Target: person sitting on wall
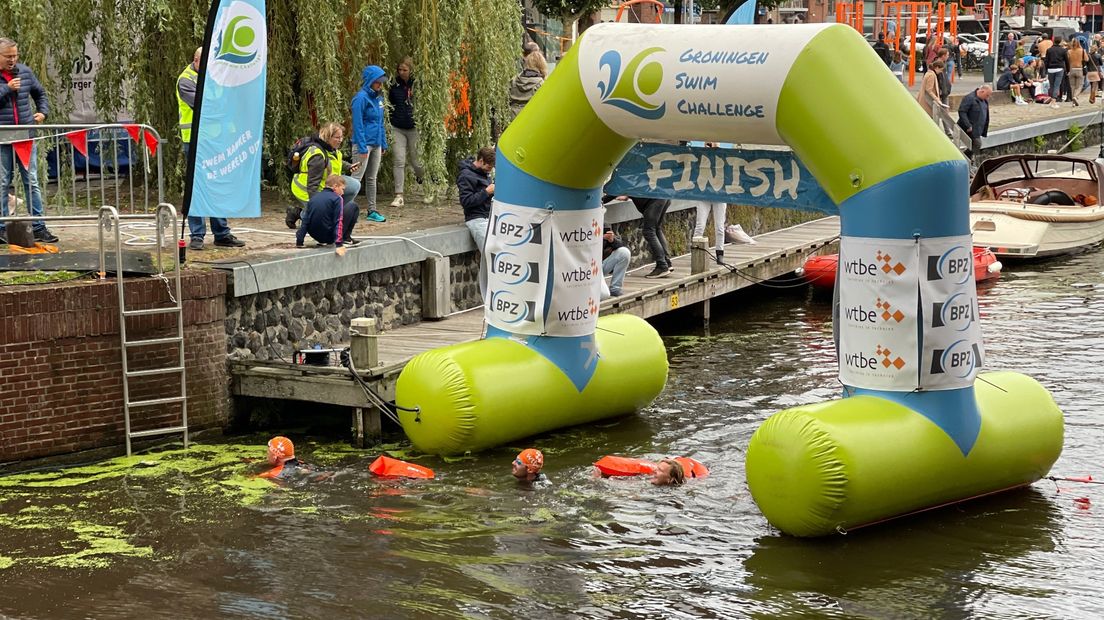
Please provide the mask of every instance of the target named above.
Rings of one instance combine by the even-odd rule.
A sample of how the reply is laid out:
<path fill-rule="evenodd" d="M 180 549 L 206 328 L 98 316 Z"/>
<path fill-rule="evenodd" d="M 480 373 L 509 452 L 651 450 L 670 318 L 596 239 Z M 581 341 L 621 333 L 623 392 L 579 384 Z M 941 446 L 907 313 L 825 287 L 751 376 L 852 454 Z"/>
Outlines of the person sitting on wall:
<path fill-rule="evenodd" d="M 343 175 L 331 174 L 326 180 L 326 188 L 311 197 L 301 217 L 301 222 L 296 235 L 296 247 L 304 247 L 305 238 L 308 234 L 321 245 L 335 244 L 339 255 L 345 254 L 345 245 L 352 246 L 359 243 L 351 236 L 359 215 L 359 208 L 354 201 L 345 203 L 342 195 L 345 190 L 346 183 Z"/>
<path fill-rule="evenodd" d="M 519 453 L 512 463 L 512 474 L 518 481 L 531 484 L 548 484 L 549 481 L 546 475 L 542 473 L 544 461 L 544 457 L 541 451 L 533 448 L 527 448 Z"/>
<path fill-rule="evenodd" d="M 1021 91 L 1026 81 L 1022 71 L 1021 61 L 1017 59 L 1013 61 L 1009 67 L 999 78 L 997 84 L 997 90 L 1010 92 L 1016 105 L 1027 105 L 1028 103 L 1023 97 Z"/>
<path fill-rule="evenodd" d="M 496 153 L 494 147 L 484 147 L 479 150 L 474 160 L 470 158 L 462 161 L 456 183 L 459 193 L 459 198 L 464 214 L 465 223 L 471 234 L 478 251 L 482 253 L 485 245 L 495 188 L 490 176 L 495 166 Z"/>
<path fill-rule="evenodd" d="M 607 287 L 604 278 L 602 284 L 602 299 L 621 296 L 623 291 L 623 284 L 631 259 L 631 252 L 611 227 L 605 226 L 603 234 L 603 249 L 602 270 L 604 276 L 610 276 L 610 281 Z"/>

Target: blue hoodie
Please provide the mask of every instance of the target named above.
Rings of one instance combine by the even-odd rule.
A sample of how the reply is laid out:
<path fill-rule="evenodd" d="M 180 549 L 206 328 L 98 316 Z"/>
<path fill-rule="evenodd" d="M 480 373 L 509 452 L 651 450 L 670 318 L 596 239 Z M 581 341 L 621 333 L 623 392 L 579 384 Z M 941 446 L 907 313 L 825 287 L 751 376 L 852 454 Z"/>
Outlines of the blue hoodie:
<path fill-rule="evenodd" d="M 371 85 L 375 82 L 384 80 L 385 73 L 379 66 L 369 65 L 362 71 L 363 83 L 362 88 L 354 97 L 351 103 L 352 125 L 352 142 L 355 154 L 363 154 L 369 152 L 372 147 L 387 148 L 384 120 L 385 114 L 382 94 L 371 89 Z"/>

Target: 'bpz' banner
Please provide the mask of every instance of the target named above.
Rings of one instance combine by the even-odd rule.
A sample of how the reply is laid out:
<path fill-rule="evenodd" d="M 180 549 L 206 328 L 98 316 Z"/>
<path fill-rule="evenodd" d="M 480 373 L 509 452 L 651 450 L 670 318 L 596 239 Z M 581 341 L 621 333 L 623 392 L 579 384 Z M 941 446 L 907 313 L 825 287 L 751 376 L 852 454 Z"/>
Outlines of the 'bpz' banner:
<path fill-rule="evenodd" d="M 550 247 L 550 211 L 508 204 L 496 200 L 493 204 L 492 214 L 485 247 L 484 258 L 487 262 L 488 281 L 486 295 L 486 314 L 488 322 L 495 327 L 517 334 L 539 335 L 545 333 L 545 306 L 547 286 L 547 271 L 543 266 L 549 265 Z"/>
<path fill-rule="evenodd" d="M 812 210 L 838 216 L 838 208 L 791 151 L 758 149 L 754 150 L 717 147 L 679 146 L 655 143 L 637 143 L 617 166 L 605 189 L 606 193 L 613 195 L 737 203 L 742 205 Z"/>
<path fill-rule="evenodd" d="M 215 25 L 207 27 L 211 37 L 205 43 L 207 58 L 205 74 L 201 74 L 192 142 L 195 160 L 188 214 L 194 216 L 229 217 L 260 217 L 260 186 L 266 85 L 267 43 L 266 9 L 264 0 L 224 0 L 211 7 Z"/>
<path fill-rule="evenodd" d="M 970 387 L 983 363 L 984 353 L 980 328 L 971 236 L 922 239 L 919 248 L 922 271 L 920 283 L 920 299 L 925 321 L 921 386 L 926 389 L 942 390 Z"/>

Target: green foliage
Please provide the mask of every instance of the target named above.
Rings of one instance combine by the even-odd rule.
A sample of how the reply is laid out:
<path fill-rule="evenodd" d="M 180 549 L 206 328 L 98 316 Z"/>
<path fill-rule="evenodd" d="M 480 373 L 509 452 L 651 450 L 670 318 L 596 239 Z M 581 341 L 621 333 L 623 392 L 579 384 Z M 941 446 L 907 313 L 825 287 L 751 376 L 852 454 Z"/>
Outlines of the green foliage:
<path fill-rule="evenodd" d="M 434 180 L 447 181 L 446 154 L 490 143 L 491 109 L 504 110 L 508 86 L 515 73 L 521 38 L 519 2 L 513 0 L 319 0 L 307 3 L 267 0 L 269 56 L 264 147 L 276 177 L 268 179 L 284 190 L 288 180 L 280 162 L 293 140 L 314 130 L 319 122 L 338 121 L 350 125 L 349 102 L 361 85 L 361 70 L 368 64 L 380 64 L 392 77 L 396 63 L 405 56 L 414 57 L 417 85 L 416 117 L 422 138 L 422 157 Z M 100 118 L 113 119 L 122 111 L 131 112 L 137 122 L 152 124 L 162 136 L 170 191 L 179 191 L 182 165 L 174 82 L 201 43 L 211 0 L 10 0 L 0 14 L 0 31 L 19 42 L 21 57 L 43 80 L 54 110 L 50 120 L 63 123 L 71 110 L 72 86 L 68 78 L 70 63 L 82 56 L 85 38 L 93 40 L 102 54 L 93 97 Z M 447 136 L 443 124 L 451 102 L 450 75 L 461 66 L 461 48 L 468 63 L 462 67 L 470 83 L 474 130 L 471 136 Z"/>
<path fill-rule="evenodd" d="M 1045 149 L 1046 145 L 1046 140 L 1044 136 L 1039 135 L 1032 138 L 1032 142 L 1035 152 L 1041 152 Z"/>
<path fill-rule="evenodd" d="M 610 4 L 608 0 L 533 0 L 532 5 L 546 16 L 560 18 L 563 22 L 566 30 L 570 30 L 570 24 L 583 15 L 598 11 Z"/>
<path fill-rule="evenodd" d="M 1067 131 L 1067 135 L 1070 141 L 1069 150 L 1073 151 L 1077 151 L 1084 148 L 1084 140 L 1083 135 L 1084 128 L 1075 123 L 1070 125 Z"/>

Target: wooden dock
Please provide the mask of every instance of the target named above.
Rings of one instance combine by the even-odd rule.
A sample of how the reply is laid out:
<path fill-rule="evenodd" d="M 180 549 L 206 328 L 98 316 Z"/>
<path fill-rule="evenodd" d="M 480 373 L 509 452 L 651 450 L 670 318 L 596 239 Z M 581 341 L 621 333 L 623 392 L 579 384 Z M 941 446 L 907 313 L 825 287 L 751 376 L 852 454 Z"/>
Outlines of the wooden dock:
<path fill-rule="evenodd" d="M 710 254 L 708 263 L 698 259 L 698 273 L 693 273 L 691 253 L 677 257 L 673 261 L 675 271 L 667 278 L 647 279 L 642 276 L 652 268 L 652 263 L 632 271 L 625 279 L 622 296 L 605 300 L 601 305 L 601 314 L 628 313 L 647 318 L 701 303 L 705 320 L 709 315 L 709 300 L 794 271 L 811 255 L 831 251 L 839 234 L 839 218 L 829 217 L 757 236 L 755 244 L 730 244 L 725 247 L 725 266 L 717 265 Z M 354 435 L 359 446 L 378 437 L 380 428 L 379 412 L 370 403 L 363 389 L 344 367 L 311 366 L 269 361 L 249 360 L 231 362 L 232 394 L 239 396 L 296 400 L 353 407 Z M 484 331 L 483 308 L 475 308 L 438 321 L 424 321 L 375 335 L 379 361 L 370 368 L 357 368 L 360 374 L 383 399 L 393 401 L 395 381 L 406 363 L 417 354 L 436 348 L 480 339 Z"/>

